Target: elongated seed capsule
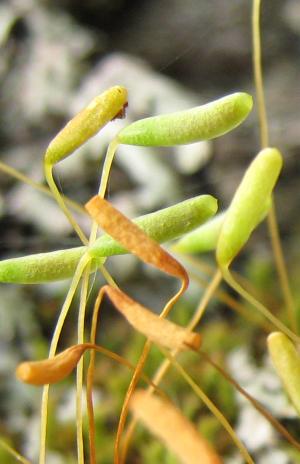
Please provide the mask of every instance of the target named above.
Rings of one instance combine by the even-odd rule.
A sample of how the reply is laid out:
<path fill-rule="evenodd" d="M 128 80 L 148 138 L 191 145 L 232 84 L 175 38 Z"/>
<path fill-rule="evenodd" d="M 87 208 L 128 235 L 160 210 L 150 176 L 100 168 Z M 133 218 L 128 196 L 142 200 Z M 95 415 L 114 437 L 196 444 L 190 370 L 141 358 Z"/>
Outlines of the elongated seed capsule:
<path fill-rule="evenodd" d="M 53 165 L 71 154 L 74 150 L 80 146 L 93 136 L 104 126 L 110 121 L 118 117 L 122 117 L 125 108 L 127 104 L 127 91 L 124 87 L 118 86 L 114 86 L 92 100 L 89 105 L 74 117 L 57 135 L 51 142 L 48 147 L 45 156 L 45 163 L 49 165 Z"/>
<path fill-rule="evenodd" d="M 151 117 L 134 122 L 120 131 L 117 137 L 118 141 L 123 144 L 145 146 L 169 146 L 194 143 L 203 140 L 208 140 L 222 135 L 233 129 L 241 123 L 248 115 L 252 108 L 253 103 L 252 98 L 248 93 L 234 93 L 207 104 L 189 110 Z"/>
<path fill-rule="evenodd" d="M 260 151 L 248 168 L 235 194 L 226 215 L 225 220 L 222 226 L 217 246 L 216 254 L 218 263 L 222 267 L 228 267 L 234 258 L 249 238 L 252 232 L 265 216 L 270 204 L 270 198 L 282 167 L 282 155 L 276 148 L 267 148 Z"/>
<path fill-rule="evenodd" d="M 280 378 L 289 397 L 299 415 L 300 415 L 300 356 L 295 346 L 287 336 L 280 332 L 275 332 L 270 334 L 267 341 L 268 343 L 268 349 L 277 373 Z"/>
<path fill-rule="evenodd" d="M 35 284 L 66 279 L 72 277 L 76 269 L 78 263 L 80 259 L 87 250 L 87 247 L 83 246 L 66 250 L 60 250 L 52 252 L 35 254 L 17 258 L 13 258 L 1 261 L 0 262 L 0 281 L 8 283 Z M 98 259 L 101 263 L 104 260 Z"/>
<path fill-rule="evenodd" d="M 27 361 L 20 364 L 16 370 L 16 377 L 23 382 L 33 385 L 45 385 L 58 382 L 64 379 L 71 373 L 78 363 L 81 357 L 86 350 L 95 346 L 87 343 L 72 346 L 52 358 L 45 359 L 40 361 Z"/>
<path fill-rule="evenodd" d="M 191 254 L 198 253 L 203 253 L 216 250 L 217 245 L 221 230 L 222 227 L 225 220 L 226 211 L 221 212 L 214 217 L 198 227 L 191 232 L 183 236 L 172 246 L 172 250 L 183 253 L 187 253 Z M 265 218 L 268 212 L 271 203 L 270 200 L 267 204 L 265 212 L 261 220 Z"/>
<path fill-rule="evenodd" d="M 84 253 L 87 252 L 87 247 L 82 246 L 75 248 L 47 253 L 43 253 L 0 261 L 0 282 L 30 284 L 54 281 L 69 278 L 74 274 L 77 264 Z M 134 219 L 134 222 L 148 235 L 154 240 L 160 243 L 168 241 L 178 237 L 183 234 L 190 231 L 209 218 L 217 211 L 217 200 L 208 194 L 189 199 L 167 208 Z M 99 237 L 89 251 L 92 261 L 92 270 L 95 270 L 100 263 L 104 263 L 102 257 L 127 253 L 127 250 L 106 234 Z"/>
<path fill-rule="evenodd" d="M 185 235 L 181 238 L 172 246 L 172 250 L 184 253 L 201 253 L 211 251 L 216 249 L 217 244 L 220 233 L 225 217 L 226 212 L 222 212 L 211 219 L 205 223 L 201 225 L 191 232 Z"/>

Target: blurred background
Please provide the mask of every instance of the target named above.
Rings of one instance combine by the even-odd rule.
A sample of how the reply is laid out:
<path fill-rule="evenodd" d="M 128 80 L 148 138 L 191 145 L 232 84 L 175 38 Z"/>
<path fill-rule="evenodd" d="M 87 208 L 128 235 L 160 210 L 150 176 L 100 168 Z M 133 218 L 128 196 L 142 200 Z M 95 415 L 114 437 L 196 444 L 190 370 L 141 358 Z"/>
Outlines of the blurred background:
<path fill-rule="evenodd" d="M 147 0 L 62 0 L 58 1 L 2 0 L 0 7 L 0 106 L 0 161 L 18 169 L 37 182 L 43 182 L 43 153 L 53 137 L 67 121 L 96 95 L 113 85 L 125 85 L 129 92 L 129 105 L 126 119 L 112 123 L 54 170 L 61 191 L 83 205 L 96 192 L 104 153 L 109 142 L 124 124 L 143 117 L 195 106 L 236 91 L 245 91 L 254 95 L 251 48 L 251 2 L 247 0 Z M 256 108 L 252 114 L 241 127 L 215 141 L 172 148 L 154 149 L 123 146 L 118 151 L 110 178 L 108 198 L 127 215 L 133 217 L 150 212 L 202 193 L 208 193 L 218 197 L 220 211 L 227 206 L 246 166 L 260 148 Z M 296 0 L 263 0 L 262 5 L 262 35 L 266 96 L 271 143 L 283 151 L 285 165 L 276 194 L 278 217 L 296 300 L 300 300 L 298 288 L 299 236 L 300 108 L 300 3 Z M 70 282 L 66 281 L 48 285 L 30 286 L 0 285 L 0 433 L 36 463 L 40 391 L 17 384 L 12 373 L 20 359 L 45 357 L 57 315 Z M 68 223 L 52 200 L 5 173 L 0 171 L 0 245 L 1 259 L 80 245 Z M 255 347 L 256 329 L 215 303 L 205 322 L 212 341 L 209 347 L 232 364 L 233 374 L 239 372 L 241 365 L 248 366 L 245 383 L 261 395 L 265 390 L 264 376 L 266 372 L 264 338 Z M 234 392 L 217 387 L 222 380 L 208 373 L 204 384 L 225 409 L 259 463 L 274 463 L 283 464 L 291 462 L 290 452 L 276 442 L 271 428 L 258 428 L 259 419 L 240 406 Z M 120 285 L 136 298 L 157 311 L 176 288 L 176 283 L 144 266 L 128 255 L 112 259 L 108 267 Z M 49 439 L 50 446 L 49 463 L 76 462 L 74 440 L 74 393 L 72 381 L 55 389 Z M 265 300 L 280 308 L 280 296 L 266 227 L 262 227 L 251 241 L 246 252 L 239 260 L 239 269 L 249 278 Z M 114 371 L 108 380 L 112 367 L 107 359 L 98 374 L 99 404 L 104 397 L 105 411 L 98 414 L 99 448 L 104 462 L 111 462 L 112 443 L 118 408 L 129 377 Z M 133 334 L 108 308 L 103 316 L 106 326 L 100 342 L 125 353 L 120 339 Z M 188 399 L 188 410 L 232 464 L 239 461 L 225 439 L 221 439 L 207 416 L 201 418 L 197 402 L 192 397 Z M 175 462 L 164 449 L 154 447 L 150 442 L 138 444 L 130 463 Z M 198 283 L 192 282 L 189 293 L 183 300 L 184 316 L 178 312 L 181 323 L 193 312 L 202 292 Z M 279 393 L 280 388 L 270 372 L 266 382 L 274 382 L 273 395 L 280 395 L 269 406 L 284 404 L 285 420 L 295 426 L 293 413 Z M 64 334 L 64 345 L 73 341 L 76 324 L 76 303 Z M 124 350 L 132 357 L 142 342 L 139 338 Z M 241 334 L 229 341 L 232 324 L 237 324 Z M 89 223 L 87 217 L 79 217 L 80 224 L 88 231 Z M 101 282 L 100 278 L 95 283 L 90 304 Z M 213 256 L 205 256 L 205 263 L 213 264 Z M 3 452 L 2 462 L 14 462 Z M 251 441 L 254 420 L 258 431 Z M 218 390 L 228 392 L 218 399 Z M 61 431 L 61 438 L 57 438 L 57 425 Z M 184 387 L 180 384 L 174 395 Z"/>

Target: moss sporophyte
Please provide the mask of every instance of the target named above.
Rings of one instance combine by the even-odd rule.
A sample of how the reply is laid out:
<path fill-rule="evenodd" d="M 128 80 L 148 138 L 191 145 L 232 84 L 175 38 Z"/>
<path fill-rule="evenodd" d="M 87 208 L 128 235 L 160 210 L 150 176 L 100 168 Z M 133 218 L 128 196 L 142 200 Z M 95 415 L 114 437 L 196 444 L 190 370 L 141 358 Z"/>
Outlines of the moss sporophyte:
<path fill-rule="evenodd" d="M 123 116 L 128 99 L 127 90 L 121 86 L 114 86 L 95 98 L 61 130 L 48 146 L 44 156 L 44 171 L 51 193 L 43 187 L 38 188 L 53 196 L 73 227 L 82 243 L 78 247 L 8 259 L 0 261 L 0 282 L 19 284 L 36 284 L 56 281 L 69 278 L 71 282 L 54 330 L 47 359 L 22 362 L 16 369 L 16 377 L 24 383 L 43 386 L 41 417 L 39 463 L 45 464 L 46 460 L 49 393 L 49 385 L 66 379 L 76 367 L 76 429 L 77 459 L 79 464 L 86 462 L 84 439 L 83 385 L 84 381 L 83 356 L 86 351 L 91 353 L 86 378 L 86 396 L 88 423 L 89 463 L 98 463 L 93 397 L 97 353 L 107 356 L 133 371 L 121 409 L 114 446 L 114 463 L 125 463 L 134 429 L 138 420 L 171 450 L 183 464 L 217 464 L 222 462 L 217 451 L 182 412 L 171 403 L 167 386 L 162 389 L 160 383 L 171 366 L 214 415 L 230 436 L 247 464 L 255 462 L 227 419 L 177 359 L 177 353 L 186 352 L 208 363 L 242 394 L 299 451 L 300 445 L 278 421 L 202 349 L 201 344 L 206 336 L 203 324 L 199 335 L 197 328 L 207 306 L 213 296 L 222 298 L 218 286 L 223 278 L 245 301 L 258 309 L 268 320 L 260 323 L 264 329 L 275 326 L 280 332 L 272 333 L 268 339 L 269 351 L 291 401 L 299 413 L 299 397 L 296 390 L 299 377 L 299 356 L 295 344 L 300 342 L 295 329 L 293 310 L 284 263 L 280 258 L 279 271 L 287 305 L 291 308 L 288 317 L 291 328 L 285 325 L 276 315 L 247 291 L 231 270 L 237 256 L 243 249 L 254 230 L 266 217 L 274 219 L 273 192 L 282 169 L 282 156 L 278 149 L 269 146 L 261 74 L 259 24 L 259 0 L 253 0 L 253 13 L 254 63 L 260 120 L 262 147 L 245 172 L 229 206 L 216 216 L 218 205 L 216 198 L 207 194 L 188 199 L 160 210 L 130 220 L 105 198 L 113 158 L 120 145 L 148 147 L 167 147 L 188 144 L 220 137 L 240 125 L 250 113 L 253 103 L 252 96 L 243 92 L 236 92 L 204 105 L 178 112 L 141 119 L 125 126 L 109 144 L 102 171 L 98 193 L 86 203 L 85 210 L 93 221 L 88 238 L 76 221 L 71 210 L 83 211 L 83 207 L 60 194 L 53 177 L 53 170 L 56 164 L 72 154 L 106 125 L 115 119 Z M 110 256 L 131 253 L 144 263 L 179 280 L 182 285 L 156 314 L 120 288 L 105 267 L 106 261 Z M 100 307 L 105 295 L 135 331 L 144 335 L 146 340 L 136 365 L 96 342 Z M 186 290 L 194 273 L 188 271 L 171 252 L 189 255 L 215 251 L 216 270 L 206 288 L 190 321 L 184 327 L 166 318 L 174 315 L 172 309 Z M 57 354 L 57 349 L 63 328 L 76 292 L 80 285 L 80 294 L 76 342 Z M 90 331 L 86 328 L 88 296 L 91 289 L 90 274 L 101 272 L 106 283 L 99 289 L 93 310 Z M 164 359 L 151 378 L 143 371 L 154 344 Z M 249 309 L 223 291 L 223 301 L 250 319 Z M 269 222 L 273 235 L 274 256 L 281 257 L 280 246 L 273 221 Z M 28 464 L 28 460 L 7 445 L 6 450 L 22 462 Z M 22 175 L 3 165 L 6 172 L 22 179 Z M 146 391 L 136 390 L 140 380 L 146 383 Z M 132 413 L 131 421 L 125 431 L 128 412 Z M 23 176 L 24 181 L 34 184 Z M 98 235 L 98 226 L 103 232 Z"/>

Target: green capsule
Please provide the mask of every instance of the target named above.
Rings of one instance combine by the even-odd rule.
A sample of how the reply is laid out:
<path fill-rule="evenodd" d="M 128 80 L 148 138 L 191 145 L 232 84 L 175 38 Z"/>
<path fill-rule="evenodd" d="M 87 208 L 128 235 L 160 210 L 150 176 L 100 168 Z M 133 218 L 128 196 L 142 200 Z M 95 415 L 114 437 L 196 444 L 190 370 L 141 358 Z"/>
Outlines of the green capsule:
<path fill-rule="evenodd" d="M 74 117 L 57 135 L 51 142 L 48 147 L 45 154 L 45 163 L 52 166 L 68 156 L 95 134 L 110 121 L 118 117 L 123 115 L 123 110 L 127 103 L 127 91 L 124 87 L 118 86 L 114 86 L 92 100 L 90 104 Z"/>
<path fill-rule="evenodd" d="M 52 252 L 35 254 L 17 258 L 13 258 L 1 261 L 0 262 L 0 282 L 24 284 L 35 284 L 66 279 L 72 277 L 80 259 L 87 250 L 87 247 L 83 246 L 66 250 L 60 250 Z"/>
<path fill-rule="evenodd" d="M 298 413 L 300 416 L 300 355 L 292 341 L 284 334 L 280 332 L 274 332 L 269 335 L 268 340 L 268 349 L 273 363 L 277 373 L 281 380 L 290 399 Z"/>
<path fill-rule="evenodd" d="M 214 217 L 208 221 L 201 225 L 191 232 L 185 235 L 172 246 L 172 248 L 175 252 L 190 253 L 190 254 L 197 253 L 202 253 L 212 251 L 216 249 L 217 244 L 221 229 L 222 226 L 225 219 L 226 211 L 225 212 L 218 214 Z"/>
<path fill-rule="evenodd" d="M 218 240 L 216 254 L 218 263 L 222 267 L 228 267 L 237 254 L 248 240 L 252 232 L 263 219 L 268 211 L 272 192 L 277 180 L 282 167 L 282 155 L 276 148 L 265 148 L 259 152 L 248 168 L 237 190 L 226 214 L 225 220 L 222 226 Z"/>
<path fill-rule="evenodd" d="M 253 106 L 253 101 L 251 96 L 246 93 L 234 93 L 202 106 L 187 110 L 148 118 L 136 121 L 120 131 L 117 137 L 118 142 L 123 144 L 145 146 L 171 146 L 183 144 L 189 144 L 203 140 L 208 140 L 223 135 L 236 127 L 247 117 Z"/>
<path fill-rule="evenodd" d="M 0 261 L 0 282 L 28 284 L 33 284 L 61 280 L 72 277 L 75 271 L 80 258 L 88 251 L 91 261 L 91 267 L 92 271 L 105 261 L 105 257 L 113 255 L 128 253 L 121 245 L 106 234 L 99 237 L 89 250 L 86 246 L 63 250 L 47 253 L 43 253 Z M 209 195 L 202 195 L 182 202 L 172 206 L 138 218 L 134 220 L 150 237 L 160 243 L 171 240 L 191 230 L 214 215 L 217 210 L 217 200 Z"/>

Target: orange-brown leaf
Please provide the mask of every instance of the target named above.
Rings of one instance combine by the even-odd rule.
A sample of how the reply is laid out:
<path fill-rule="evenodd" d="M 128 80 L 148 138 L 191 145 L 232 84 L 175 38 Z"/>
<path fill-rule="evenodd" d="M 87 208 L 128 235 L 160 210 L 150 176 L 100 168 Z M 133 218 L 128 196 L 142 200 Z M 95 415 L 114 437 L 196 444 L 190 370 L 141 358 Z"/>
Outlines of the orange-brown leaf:
<path fill-rule="evenodd" d="M 168 401 L 164 400 L 157 396 L 150 395 L 145 391 L 137 389 L 131 398 L 130 403 L 130 408 L 136 418 L 140 420 L 147 428 L 152 433 L 164 442 L 167 448 L 177 456 L 182 464 L 221 464 L 222 461 L 209 443 L 200 435 L 195 427 L 186 417 L 182 415 L 181 411 Z"/>
<path fill-rule="evenodd" d="M 116 307 L 125 317 L 132 326 L 137 330 L 142 333 L 152 341 L 170 349 L 182 349 L 180 350 L 191 348 L 196 350 L 199 348 L 201 341 L 200 335 L 196 333 L 181 327 L 171 321 L 161 318 L 131 298 L 119 289 L 106 285 L 102 290 L 108 295 L 110 299 Z"/>
<path fill-rule="evenodd" d="M 16 370 L 16 377 L 23 382 L 35 385 L 45 385 L 58 382 L 65 378 L 73 371 L 86 349 L 91 348 L 91 344 L 80 344 L 72 346 L 52 358 L 50 358 L 38 361 L 27 361 L 20 364 Z"/>
<path fill-rule="evenodd" d="M 134 223 L 115 208 L 106 200 L 98 196 L 94 196 L 85 206 L 87 210 L 94 220 L 100 225 L 102 229 L 125 247 L 129 251 L 136 255 L 147 264 L 150 264 L 171 275 L 179 278 L 185 282 L 186 287 L 188 283 L 188 277 L 186 271 L 180 263 L 168 253 L 156 242 L 152 239 Z"/>

